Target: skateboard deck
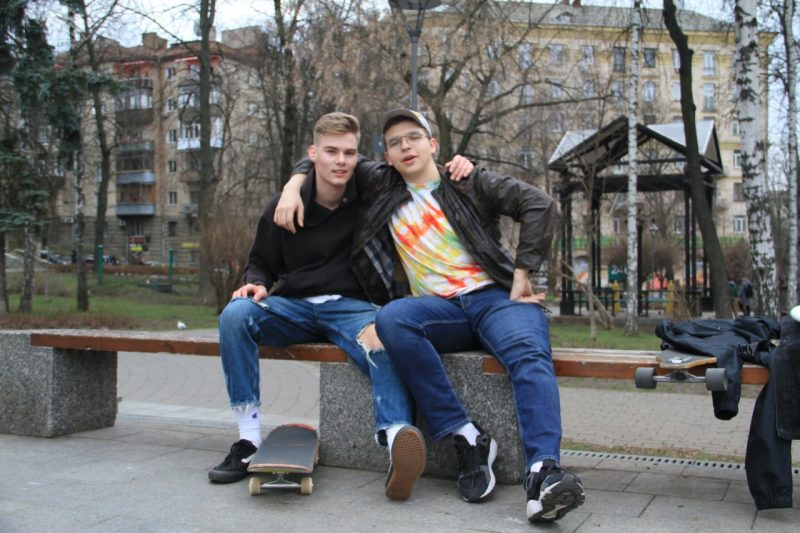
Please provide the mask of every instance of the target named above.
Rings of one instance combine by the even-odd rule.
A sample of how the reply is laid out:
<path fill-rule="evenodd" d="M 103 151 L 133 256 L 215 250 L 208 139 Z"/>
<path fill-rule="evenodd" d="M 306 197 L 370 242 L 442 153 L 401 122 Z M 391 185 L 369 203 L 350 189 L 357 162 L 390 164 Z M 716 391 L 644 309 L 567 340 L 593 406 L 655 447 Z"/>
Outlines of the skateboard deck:
<path fill-rule="evenodd" d="M 708 391 L 723 391 L 727 389 L 727 374 L 724 368 L 716 368 L 717 356 L 691 354 L 671 349 L 665 349 L 656 356 L 657 365 L 659 369 L 667 370 L 667 374 L 657 375 L 656 368 L 650 367 L 636 368 L 635 383 L 637 388 L 653 389 L 660 382 L 691 383 L 705 383 Z M 690 369 L 701 370 L 705 368 L 704 376 L 692 373 Z"/>
<path fill-rule="evenodd" d="M 299 424 L 291 424 L 277 427 L 270 432 L 250 462 L 248 472 L 266 474 L 266 477 L 256 476 L 251 477 L 249 484 L 250 494 L 256 495 L 267 489 L 293 489 L 298 490 L 305 495 L 310 495 L 313 489 L 311 474 L 317 461 L 318 453 L 318 438 L 315 428 Z M 302 476 L 300 482 L 289 479 L 287 475 L 297 475 Z"/>

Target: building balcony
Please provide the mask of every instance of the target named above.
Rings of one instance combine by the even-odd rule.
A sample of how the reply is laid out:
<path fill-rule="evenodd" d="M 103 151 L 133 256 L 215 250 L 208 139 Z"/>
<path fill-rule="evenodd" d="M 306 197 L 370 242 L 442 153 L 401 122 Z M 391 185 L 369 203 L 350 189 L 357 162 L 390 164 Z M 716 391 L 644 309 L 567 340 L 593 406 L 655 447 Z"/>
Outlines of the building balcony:
<path fill-rule="evenodd" d="M 130 184 L 155 184 L 156 180 L 155 173 L 153 170 L 143 170 L 139 171 L 116 172 L 116 182 L 118 186 Z"/>
<path fill-rule="evenodd" d="M 177 144 L 177 148 L 179 151 L 186 150 L 200 150 L 200 138 L 179 138 Z M 210 142 L 212 148 L 222 148 L 222 138 L 213 136 L 211 137 Z"/>
<path fill-rule="evenodd" d="M 116 120 L 118 123 L 130 126 L 138 126 L 148 124 L 152 122 L 154 118 L 154 109 L 150 106 L 149 108 L 121 109 L 116 110 L 115 114 Z"/>
<path fill-rule="evenodd" d="M 116 206 L 116 216 L 120 217 L 131 216 L 155 216 L 155 204 L 150 202 L 132 202 L 130 203 L 118 203 Z"/>
<path fill-rule="evenodd" d="M 141 141 L 143 142 L 121 144 L 117 149 L 117 153 L 142 152 L 154 152 L 155 148 L 155 143 L 152 141 Z"/>
<path fill-rule="evenodd" d="M 180 182 L 187 184 L 197 184 L 200 180 L 200 176 L 199 171 L 195 170 L 187 170 L 180 173 Z"/>
<path fill-rule="evenodd" d="M 187 216 L 197 216 L 198 212 L 198 204 L 182 204 L 180 210 L 180 214 Z"/>

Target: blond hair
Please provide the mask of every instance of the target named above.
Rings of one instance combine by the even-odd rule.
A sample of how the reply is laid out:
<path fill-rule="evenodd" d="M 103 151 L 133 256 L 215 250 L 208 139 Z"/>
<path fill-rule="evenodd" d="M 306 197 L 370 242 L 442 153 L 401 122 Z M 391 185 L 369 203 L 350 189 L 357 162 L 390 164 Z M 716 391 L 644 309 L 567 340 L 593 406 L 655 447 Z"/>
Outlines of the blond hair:
<path fill-rule="evenodd" d="M 318 137 L 322 135 L 332 135 L 352 133 L 359 139 L 360 137 L 360 126 L 358 121 L 354 116 L 340 112 L 333 112 L 324 115 L 317 121 L 314 127 L 314 143 L 318 143 Z"/>

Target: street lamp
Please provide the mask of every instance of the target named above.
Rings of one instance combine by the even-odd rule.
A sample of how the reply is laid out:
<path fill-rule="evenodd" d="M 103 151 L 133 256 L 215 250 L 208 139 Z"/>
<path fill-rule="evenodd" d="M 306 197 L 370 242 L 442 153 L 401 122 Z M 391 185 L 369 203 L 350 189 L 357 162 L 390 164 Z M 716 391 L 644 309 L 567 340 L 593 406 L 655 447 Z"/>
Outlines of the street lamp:
<path fill-rule="evenodd" d="M 412 48 L 412 90 L 411 109 L 417 111 L 417 73 L 418 69 L 417 62 L 417 54 L 419 38 L 421 34 L 425 11 L 437 7 L 442 4 L 441 0 L 389 0 L 391 8 L 399 13 L 409 36 L 411 40 Z M 416 11 L 415 25 L 411 27 L 404 11 Z"/>

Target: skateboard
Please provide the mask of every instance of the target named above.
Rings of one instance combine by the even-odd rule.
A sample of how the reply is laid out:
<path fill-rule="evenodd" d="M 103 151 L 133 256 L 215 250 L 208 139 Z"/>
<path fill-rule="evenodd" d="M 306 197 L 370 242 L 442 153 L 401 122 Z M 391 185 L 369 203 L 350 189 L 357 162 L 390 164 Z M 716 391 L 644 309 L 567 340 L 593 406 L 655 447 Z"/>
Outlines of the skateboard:
<path fill-rule="evenodd" d="M 257 474 L 267 474 L 267 477 L 251 476 L 249 483 L 249 491 L 251 495 L 259 495 L 263 490 L 272 489 L 290 489 L 299 490 L 302 495 L 311 495 L 313 488 L 313 482 L 310 476 L 318 459 L 318 438 L 316 430 L 310 426 L 298 424 L 290 424 L 278 426 L 270 432 L 252 459 L 248 468 L 249 472 Z M 302 476 L 298 483 L 286 477 L 293 474 Z"/>
<path fill-rule="evenodd" d="M 656 356 L 659 369 L 668 370 L 666 375 L 656 375 L 656 368 L 648 367 L 637 368 L 635 374 L 635 384 L 637 388 L 654 389 L 659 382 L 697 383 L 705 383 L 708 391 L 726 391 L 728 382 L 726 369 L 714 367 L 718 359 L 714 356 L 698 355 L 681 352 L 667 348 Z M 696 375 L 689 371 L 694 368 L 701 369 L 705 368 L 705 375 Z"/>

